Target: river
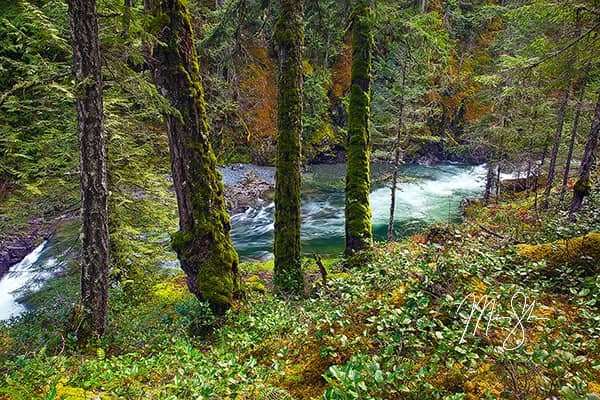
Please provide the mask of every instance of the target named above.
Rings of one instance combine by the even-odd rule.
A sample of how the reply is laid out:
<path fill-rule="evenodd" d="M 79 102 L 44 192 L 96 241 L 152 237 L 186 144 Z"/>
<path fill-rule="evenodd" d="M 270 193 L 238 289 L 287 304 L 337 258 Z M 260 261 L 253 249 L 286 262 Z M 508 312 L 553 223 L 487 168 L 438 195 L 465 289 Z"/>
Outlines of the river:
<path fill-rule="evenodd" d="M 431 166 L 402 166 L 400 171 L 401 181 L 397 189 L 394 229 L 396 239 L 406 237 L 422 230 L 433 223 L 444 221 L 455 222 L 460 219 L 460 201 L 465 197 L 480 195 L 484 187 L 486 171 L 485 166 L 470 166 L 448 163 Z M 302 248 L 305 254 L 317 253 L 332 256 L 341 255 L 344 245 L 344 185 L 345 165 L 309 165 L 303 175 L 303 188 L 301 214 L 302 226 L 301 230 Z M 13 266 L 0 282 L 0 321 L 24 312 L 25 307 L 18 301 L 20 290 L 24 288 L 31 290 L 60 270 L 60 264 L 56 262 L 77 242 L 77 226 L 43 243 L 19 263 Z M 232 239 L 241 259 L 245 261 L 262 261 L 272 258 L 273 224 L 274 205 L 272 201 L 261 201 L 256 206 L 231 216 Z M 376 240 L 382 240 L 386 237 L 390 200 L 389 177 L 391 173 L 391 166 L 382 164 L 372 164 L 372 190 L 370 198 L 374 236 Z M 221 168 L 225 184 L 231 185 L 242 179 L 247 172 L 252 171 L 264 179 L 273 180 L 273 168 L 242 165 L 241 166 Z M 171 263 L 170 267 L 177 267 L 177 263 Z"/>
<path fill-rule="evenodd" d="M 486 172 L 485 166 L 469 166 L 457 164 L 445 163 L 432 166 L 409 165 L 401 167 L 400 174 L 402 180 L 397 189 L 394 228 L 395 238 L 402 238 L 413 234 L 434 223 L 443 221 L 455 222 L 460 219 L 460 203 L 463 198 L 480 195 L 484 187 Z M 302 249 L 305 254 L 318 253 L 331 256 L 338 255 L 344 250 L 344 197 L 343 190 L 345 169 L 345 165 L 316 165 L 308 167 L 308 171 L 303 174 L 304 186 L 301 209 L 301 227 Z M 233 241 L 241 259 L 262 260 L 272 258 L 273 224 L 274 206 L 273 202 L 263 202 L 255 207 L 231 216 Z M 376 240 L 384 240 L 386 236 L 390 203 L 390 182 L 379 183 L 391 174 L 391 166 L 374 163 L 372 173 L 374 182 L 370 198 L 372 213 L 373 232 Z M 260 177 L 269 177 L 270 168 L 258 168 Z M 227 172 L 223 175 L 228 178 Z"/>

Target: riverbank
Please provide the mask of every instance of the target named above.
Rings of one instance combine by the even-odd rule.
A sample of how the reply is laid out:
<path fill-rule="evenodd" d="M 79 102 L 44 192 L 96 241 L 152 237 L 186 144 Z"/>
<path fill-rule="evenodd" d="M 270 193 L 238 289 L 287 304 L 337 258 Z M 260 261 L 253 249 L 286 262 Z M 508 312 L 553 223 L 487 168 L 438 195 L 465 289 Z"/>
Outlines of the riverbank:
<path fill-rule="evenodd" d="M 78 211 L 73 211 L 50 220 L 46 220 L 39 217 L 33 217 L 29 218 L 26 224 L 18 229 L 11 230 L 4 233 L 0 237 L 0 280 L 9 271 L 12 266 L 20 262 L 26 255 L 30 253 L 44 241 L 48 240 L 56 231 L 58 225 L 67 221 L 78 219 Z"/>
<path fill-rule="evenodd" d="M 566 224 L 564 212 L 556 212 L 537 218 L 531 207 L 533 199 L 522 196 L 487 207 L 475 205 L 468 209 L 469 219 L 458 225 L 438 224 L 431 234 L 414 235 L 398 243 L 378 243 L 369 262 L 359 257 L 343 265 L 341 260 L 329 260 L 327 283 L 313 282 L 306 298 L 280 298 L 269 290 L 270 264 L 241 264 L 245 279 L 246 299 L 237 303 L 224 320 L 215 321 L 212 329 L 200 328 L 197 320 L 212 321 L 186 289 L 178 273 L 159 272 L 135 284 L 143 295 L 132 299 L 118 285 L 111 289 L 109 328 L 106 337 L 82 349 L 62 333 L 65 315 L 52 300 L 5 329 L 1 335 L 0 384 L 9 398 L 43 397 L 50 393 L 69 398 L 234 398 L 349 399 L 352 392 L 364 399 L 400 398 L 407 399 L 465 399 L 508 398 L 537 399 L 552 396 L 573 400 L 600 395 L 600 348 L 598 336 L 600 278 L 585 274 L 576 259 L 567 266 L 555 266 L 549 275 L 546 264 L 523 257 L 507 238 L 515 237 L 530 244 L 552 242 L 558 238 L 600 229 L 598 206 L 599 187 L 595 188 L 577 225 Z M 486 297 L 495 301 L 494 316 L 488 331 L 468 318 L 473 300 Z M 309 274 L 318 271 L 309 259 L 304 266 Z M 479 225 L 500 235 L 491 235 Z"/>

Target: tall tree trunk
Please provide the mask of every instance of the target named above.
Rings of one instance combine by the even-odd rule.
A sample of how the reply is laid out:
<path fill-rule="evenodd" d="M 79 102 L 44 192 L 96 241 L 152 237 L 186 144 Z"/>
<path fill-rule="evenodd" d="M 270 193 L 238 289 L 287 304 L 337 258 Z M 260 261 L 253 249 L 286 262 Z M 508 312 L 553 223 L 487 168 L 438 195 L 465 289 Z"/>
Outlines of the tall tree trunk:
<path fill-rule="evenodd" d="M 570 209 L 569 218 L 571 221 L 575 221 L 575 214 L 580 211 L 584 198 L 589 194 L 591 187 L 591 173 L 594 161 L 594 153 L 598 145 L 600 126 L 600 91 L 599 91 L 595 110 L 589 135 L 587 139 L 584 152 L 578 174 L 578 179 L 574 186 L 574 190 L 573 197 Z"/>
<path fill-rule="evenodd" d="M 305 287 L 301 265 L 300 222 L 300 200 L 301 178 L 300 171 L 302 120 L 302 94 L 303 72 L 302 62 L 304 37 L 302 1 L 294 0 L 280 0 L 281 14 L 275 27 L 274 38 L 277 44 L 279 61 L 278 125 L 275 194 L 274 267 L 274 282 L 279 290 L 299 292 Z"/>
<path fill-rule="evenodd" d="M 177 112 L 164 114 L 169 141 L 172 174 L 179 208 L 179 231 L 171 234 L 171 243 L 187 276 L 188 289 L 200 299 L 208 301 L 214 312 L 218 314 L 227 310 L 238 287 L 238 257 L 230 238 L 230 222 L 223 199 L 223 186 L 220 173 L 216 170 L 216 159 L 209 142 L 209 128 L 205 109 L 203 89 L 194 42 L 194 36 L 185 0 L 147 0 L 145 5 L 152 18 L 150 24 L 157 39 L 149 57 L 153 78 L 158 90 L 170 103 Z"/>
<path fill-rule="evenodd" d="M 546 187 L 544 195 L 544 200 L 542 204 L 542 209 L 547 209 L 550 195 L 554 179 L 556 162 L 559 150 L 563 128 L 566 108 L 569 96 L 571 86 L 570 83 L 568 88 L 563 90 L 557 119 L 557 125 L 550 160 Z"/>
<path fill-rule="evenodd" d="M 370 95 L 371 67 L 373 40 L 371 30 L 371 19 L 370 0 L 356 0 L 353 15 L 353 32 L 352 55 L 351 84 L 347 145 L 347 163 L 345 197 L 345 253 L 348 257 L 357 251 L 369 249 L 372 245 L 371 209 L 369 204 L 370 184 L 370 164 L 369 160 L 370 144 L 369 124 L 370 110 Z"/>
<path fill-rule="evenodd" d="M 580 94 L 574 119 L 570 138 L 568 150 L 562 182 L 561 189 L 560 198 L 561 202 L 563 201 L 567 186 L 569 176 L 572 157 L 574 146 L 576 139 L 580 116 L 582 110 L 586 84 L 587 84 L 587 76 L 581 84 Z"/>
<path fill-rule="evenodd" d="M 390 209 L 388 225 L 387 238 L 388 242 L 393 240 L 393 230 L 395 209 L 396 191 L 399 168 L 401 157 L 401 151 L 400 144 L 402 137 L 403 127 L 403 115 L 405 99 L 405 93 L 404 95 L 406 81 L 407 61 L 405 60 L 402 69 L 402 91 L 400 99 L 398 120 L 397 135 L 395 143 L 394 166 L 392 181 L 390 200 Z"/>
<path fill-rule="evenodd" d="M 425 13 L 426 11 L 426 0 L 421 0 L 421 13 Z"/>
<path fill-rule="evenodd" d="M 82 265 L 81 288 L 83 314 L 79 324 L 78 337 L 83 340 L 95 334 L 101 335 L 105 332 L 107 314 L 109 251 L 108 216 L 108 194 L 106 161 L 107 157 L 105 141 L 102 94 L 102 79 L 96 7 L 96 0 L 69 0 L 68 4 L 72 39 L 74 72 L 78 87 L 76 102 L 78 124 L 80 155 L 80 171 L 82 234 Z"/>

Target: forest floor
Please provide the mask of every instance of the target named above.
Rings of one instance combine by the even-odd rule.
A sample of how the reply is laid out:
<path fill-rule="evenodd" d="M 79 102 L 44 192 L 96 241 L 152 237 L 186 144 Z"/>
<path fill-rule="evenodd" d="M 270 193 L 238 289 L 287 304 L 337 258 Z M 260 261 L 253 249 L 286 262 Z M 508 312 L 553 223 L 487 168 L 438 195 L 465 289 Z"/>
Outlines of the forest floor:
<path fill-rule="evenodd" d="M 313 277 L 306 297 L 283 297 L 273 294 L 270 282 L 272 263 L 242 264 L 246 294 L 224 318 L 216 319 L 187 290 L 178 272 L 156 272 L 135 285 L 115 284 L 111 291 L 109 327 L 106 336 L 81 349 L 67 332 L 69 306 L 76 300 L 78 276 L 75 269 L 32 298 L 35 309 L 0 328 L 0 398 L 15 399 L 356 399 L 542 399 L 553 395 L 563 399 L 600 399 L 600 280 L 597 236 L 565 244 L 567 258 L 558 263 L 555 251 L 561 242 L 552 247 L 514 246 L 514 240 L 530 244 L 547 243 L 600 231 L 599 187 L 595 188 L 577 224 L 566 224 L 566 213 L 558 211 L 538 216 L 532 211 L 533 199 L 525 196 L 489 206 L 470 206 L 466 220 L 460 225 L 439 225 L 398 243 L 379 243 L 371 254 L 362 254 L 351 260 L 327 260 L 328 278 L 324 286 L 313 260 L 306 260 L 307 274 Z"/>

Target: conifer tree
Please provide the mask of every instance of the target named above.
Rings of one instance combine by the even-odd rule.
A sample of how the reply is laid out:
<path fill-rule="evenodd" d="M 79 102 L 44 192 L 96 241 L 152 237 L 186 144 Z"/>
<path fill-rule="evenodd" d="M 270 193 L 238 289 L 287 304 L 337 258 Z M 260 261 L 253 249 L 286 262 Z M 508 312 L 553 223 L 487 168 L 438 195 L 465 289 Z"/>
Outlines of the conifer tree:
<path fill-rule="evenodd" d="M 348 122 L 347 147 L 346 151 L 347 163 L 345 197 L 345 233 L 346 239 L 345 252 L 348 257 L 357 251 L 369 249 L 372 245 L 371 211 L 369 202 L 370 186 L 370 135 L 369 131 L 371 68 L 373 41 L 371 29 L 371 9 L 370 0 L 356 0 L 352 18 L 352 53 L 351 86 Z"/>
<path fill-rule="evenodd" d="M 573 197 L 570 209 L 569 218 L 572 222 L 575 218 L 575 214 L 579 212 L 582 206 L 584 198 L 589 195 L 592 185 L 591 180 L 594 161 L 594 154 L 600 140 L 600 91 L 599 91 L 589 134 L 587 138 L 583 155 L 578 173 L 578 178 L 573 189 Z"/>
<path fill-rule="evenodd" d="M 301 149 L 300 140 L 302 129 L 302 84 L 303 80 L 302 49 L 304 38 L 302 15 L 302 1 L 292 0 L 280 0 L 281 13 L 275 28 L 274 38 L 277 44 L 279 61 L 278 125 L 275 196 L 274 267 L 274 282 L 280 290 L 288 290 L 299 292 L 303 287 L 303 276 L 301 268 L 300 237 L 300 189 L 301 185 L 300 166 Z"/>
<path fill-rule="evenodd" d="M 202 85 L 190 16 L 185 0 L 146 0 L 146 9 L 151 16 L 150 27 L 157 40 L 149 56 L 154 81 L 160 92 L 170 103 L 175 111 L 164 114 L 170 146 L 171 166 L 178 204 L 180 230 L 171 235 L 171 244 L 177 253 L 182 267 L 186 274 L 188 287 L 199 299 L 208 301 L 214 312 L 221 313 L 229 308 L 238 284 L 238 256 L 230 239 L 230 220 L 225 208 L 223 193 L 224 188 L 209 141 L 209 132 Z"/>
<path fill-rule="evenodd" d="M 101 335 L 105 332 L 107 312 L 108 294 L 109 241 L 108 226 L 108 193 L 106 159 L 107 159 L 102 98 L 102 80 L 96 4 L 96 0 L 68 0 L 72 41 L 74 73 L 77 85 L 76 107 L 78 123 L 80 158 L 80 174 L 82 237 L 82 272 L 81 279 L 82 309 L 77 333 L 80 340 L 84 340 L 95 334 Z"/>

